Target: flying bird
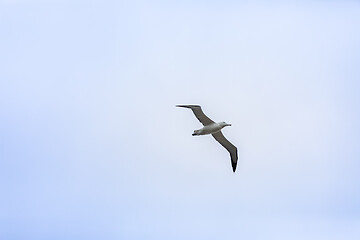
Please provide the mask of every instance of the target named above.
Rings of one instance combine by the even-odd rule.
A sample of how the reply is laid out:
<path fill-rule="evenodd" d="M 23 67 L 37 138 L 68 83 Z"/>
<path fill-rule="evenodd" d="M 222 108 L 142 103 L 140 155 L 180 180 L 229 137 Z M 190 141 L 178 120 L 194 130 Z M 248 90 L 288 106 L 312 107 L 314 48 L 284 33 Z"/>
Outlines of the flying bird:
<path fill-rule="evenodd" d="M 198 130 L 194 130 L 192 136 L 195 136 L 211 134 L 215 139 L 217 141 L 230 153 L 231 161 L 233 172 L 235 172 L 237 164 L 238 157 L 237 152 L 237 148 L 224 137 L 221 131 L 221 129 L 227 126 L 231 126 L 232 125 L 225 122 L 221 122 L 217 123 L 212 120 L 204 114 L 201 108 L 201 106 L 197 105 L 176 105 L 176 107 L 180 107 L 187 108 L 191 109 L 198 120 L 202 123 L 204 127 Z"/>

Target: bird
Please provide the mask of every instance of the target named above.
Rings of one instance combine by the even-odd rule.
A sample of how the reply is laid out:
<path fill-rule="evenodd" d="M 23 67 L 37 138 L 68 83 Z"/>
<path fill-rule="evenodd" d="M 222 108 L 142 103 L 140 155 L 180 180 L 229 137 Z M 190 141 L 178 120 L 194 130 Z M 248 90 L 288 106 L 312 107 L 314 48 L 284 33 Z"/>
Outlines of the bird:
<path fill-rule="evenodd" d="M 227 126 L 231 126 L 232 125 L 225 122 L 221 122 L 217 123 L 212 120 L 203 113 L 201 106 L 197 105 L 176 105 L 176 107 L 188 108 L 192 110 L 196 118 L 202 123 L 204 127 L 198 130 L 194 130 L 192 136 L 196 136 L 205 135 L 211 134 L 215 139 L 218 142 L 230 153 L 231 162 L 233 171 L 235 173 L 237 165 L 238 156 L 237 152 L 237 148 L 230 142 L 225 138 L 221 131 L 221 129 Z"/>

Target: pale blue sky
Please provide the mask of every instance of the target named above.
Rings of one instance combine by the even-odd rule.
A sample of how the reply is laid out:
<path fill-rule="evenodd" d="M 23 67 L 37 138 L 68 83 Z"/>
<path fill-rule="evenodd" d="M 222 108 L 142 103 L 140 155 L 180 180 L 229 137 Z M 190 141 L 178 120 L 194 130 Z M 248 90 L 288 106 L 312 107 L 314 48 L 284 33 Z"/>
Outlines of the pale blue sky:
<path fill-rule="evenodd" d="M 360 3 L 355 1 L 136 1 L 0 0 L 0 165 L 0 239 L 194 239 L 355 240 L 360 238 L 360 108 Z M 228 153 L 209 136 L 192 138 L 191 133 L 201 126 L 189 110 L 175 108 L 175 104 L 200 104 L 211 119 L 233 123 L 223 132 L 239 149 L 238 171 L 233 175 Z"/>

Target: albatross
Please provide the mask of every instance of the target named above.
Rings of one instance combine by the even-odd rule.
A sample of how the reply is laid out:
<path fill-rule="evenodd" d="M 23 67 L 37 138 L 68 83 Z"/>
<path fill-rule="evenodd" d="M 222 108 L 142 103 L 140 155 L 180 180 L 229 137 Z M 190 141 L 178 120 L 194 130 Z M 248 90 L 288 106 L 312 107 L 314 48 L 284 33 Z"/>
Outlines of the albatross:
<path fill-rule="evenodd" d="M 196 136 L 205 135 L 211 134 L 215 139 L 217 141 L 230 153 L 231 161 L 233 172 L 235 172 L 237 164 L 238 157 L 237 152 L 237 148 L 230 142 L 225 138 L 221 131 L 221 129 L 227 126 L 231 126 L 232 125 L 225 122 L 221 122 L 217 123 L 212 120 L 204 114 L 201 108 L 201 106 L 197 105 L 176 105 L 176 107 L 180 107 L 187 108 L 191 109 L 198 120 L 202 123 L 204 127 L 198 130 L 194 130 L 192 136 Z"/>

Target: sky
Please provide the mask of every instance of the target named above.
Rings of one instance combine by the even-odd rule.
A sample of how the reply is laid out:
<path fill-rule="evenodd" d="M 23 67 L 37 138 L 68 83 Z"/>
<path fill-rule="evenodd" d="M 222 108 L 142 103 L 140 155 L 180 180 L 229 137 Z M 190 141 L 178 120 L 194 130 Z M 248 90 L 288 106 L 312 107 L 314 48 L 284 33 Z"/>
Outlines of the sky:
<path fill-rule="evenodd" d="M 0 239 L 24 239 L 150 239 L 219 239 L 318 240 L 359 239 L 360 235 L 360 109 L 360 1 L 202 1 L 172 1 L 152 0 L 148 1 L 18 0 L 0 0 L 0 203 Z M 233 124 L 223 130 L 224 135 L 238 148 L 239 158 L 236 174 L 232 172 L 229 154 L 211 136 L 191 137 L 192 131 L 202 127 L 189 109 L 175 108 L 175 104 L 199 104 L 211 119 Z"/>

